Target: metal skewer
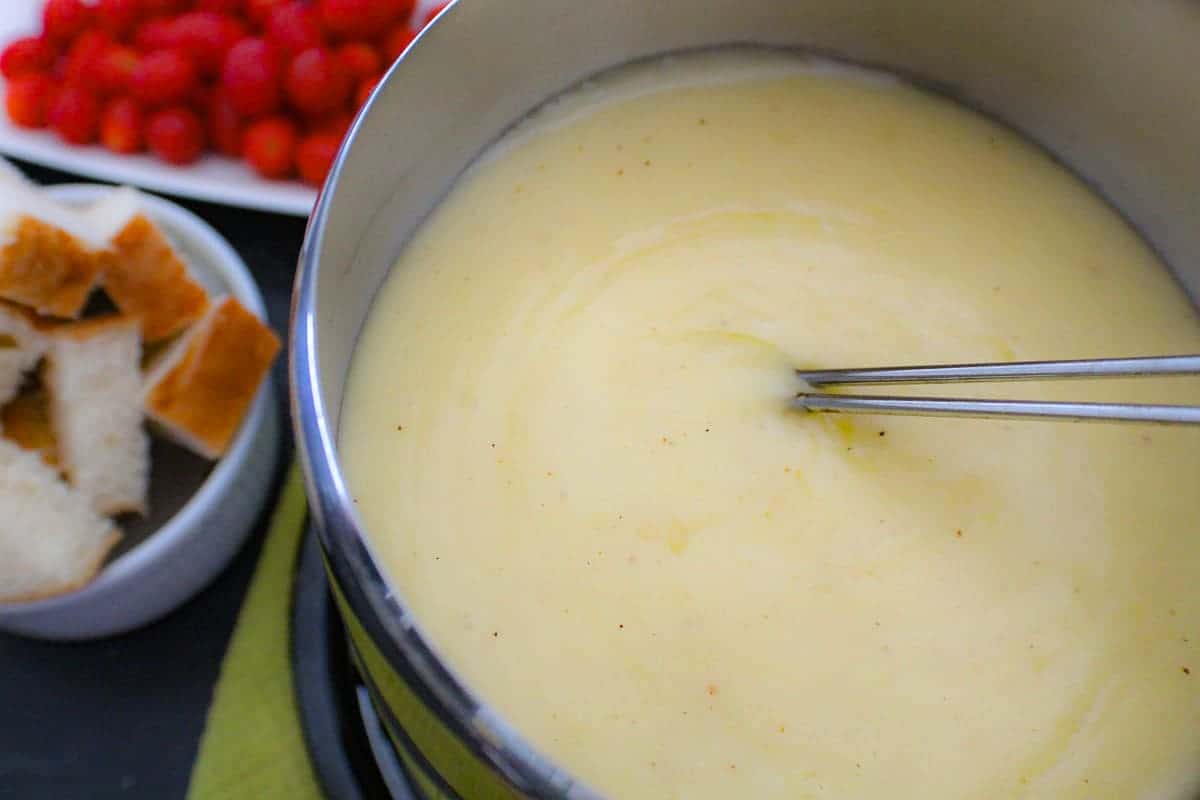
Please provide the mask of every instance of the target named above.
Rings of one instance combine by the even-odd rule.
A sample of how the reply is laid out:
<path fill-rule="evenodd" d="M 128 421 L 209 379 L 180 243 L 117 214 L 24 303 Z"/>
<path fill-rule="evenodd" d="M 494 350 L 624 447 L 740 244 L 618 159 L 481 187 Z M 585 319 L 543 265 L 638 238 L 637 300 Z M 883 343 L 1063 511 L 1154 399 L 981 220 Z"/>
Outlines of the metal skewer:
<path fill-rule="evenodd" d="M 808 386 L 795 397 L 794 406 L 808 411 L 988 418 L 1053 419 L 1075 421 L 1117 421 L 1162 424 L 1200 424 L 1200 406 L 1111 403 L 1089 403 L 845 395 L 808 391 L 807 387 L 862 384 L 904 384 L 1183 375 L 1200 375 L 1200 355 L 1160 357 L 920 366 L 827 370 L 796 370 L 796 376 Z"/>

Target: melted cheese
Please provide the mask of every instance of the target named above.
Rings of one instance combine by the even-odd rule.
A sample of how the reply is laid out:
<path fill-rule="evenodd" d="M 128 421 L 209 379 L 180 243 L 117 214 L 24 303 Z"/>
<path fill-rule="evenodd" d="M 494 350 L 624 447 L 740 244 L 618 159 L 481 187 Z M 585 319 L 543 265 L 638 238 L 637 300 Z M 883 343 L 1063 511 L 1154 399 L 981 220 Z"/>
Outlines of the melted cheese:
<path fill-rule="evenodd" d="M 981 115 L 896 81 L 776 54 L 724 52 L 625 68 L 545 108 L 480 160 L 416 234 L 376 299 L 353 362 L 341 426 L 341 454 L 359 510 L 394 583 L 452 668 L 543 751 L 599 790 L 619 798 L 1178 797 L 1196 786 L 1200 754 L 1200 432 L 1153 427 L 808 415 L 789 410 L 794 368 L 1200 352 L 1197 314 L 1152 252 L 1115 213 L 1044 153 Z M 968 387 L 959 394 L 1200 403 L 1200 382 L 1174 380 Z"/>

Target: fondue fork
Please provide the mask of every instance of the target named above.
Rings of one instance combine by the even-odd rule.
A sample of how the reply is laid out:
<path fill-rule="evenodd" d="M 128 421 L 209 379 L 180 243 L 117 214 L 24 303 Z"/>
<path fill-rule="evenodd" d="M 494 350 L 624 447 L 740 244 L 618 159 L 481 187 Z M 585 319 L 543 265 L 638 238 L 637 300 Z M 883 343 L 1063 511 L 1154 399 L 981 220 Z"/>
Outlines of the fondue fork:
<path fill-rule="evenodd" d="M 1018 418 L 1075 421 L 1112 421 L 1160 424 L 1200 424 L 1200 406 L 1085 402 L 1056 402 L 927 397 L 843 395 L 811 390 L 835 385 L 910 384 L 1129 377 L 1200 375 L 1200 354 L 1156 357 L 889 367 L 827 370 L 797 370 L 796 375 L 805 385 L 792 402 L 795 408 L 815 412 L 986 418 Z"/>

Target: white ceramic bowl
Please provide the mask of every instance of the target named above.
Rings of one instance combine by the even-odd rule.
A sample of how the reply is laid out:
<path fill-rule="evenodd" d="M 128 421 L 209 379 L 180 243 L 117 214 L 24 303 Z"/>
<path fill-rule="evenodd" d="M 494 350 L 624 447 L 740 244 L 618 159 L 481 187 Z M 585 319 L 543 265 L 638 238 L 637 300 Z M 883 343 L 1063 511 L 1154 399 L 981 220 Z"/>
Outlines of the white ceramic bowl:
<path fill-rule="evenodd" d="M 148 518 L 125 524 L 126 540 L 93 582 L 77 592 L 32 603 L 0 605 L 0 630 L 40 638 L 60 640 L 92 639 L 122 633 L 157 620 L 180 606 L 215 578 L 238 551 L 258 517 L 271 486 L 278 457 L 280 426 L 271 378 L 267 378 L 226 455 L 213 465 L 156 438 L 152 448 L 151 511 Z M 144 208 L 188 258 L 196 278 L 214 295 L 232 293 L 251 311 L 265 319 L 267 313 L 260 293 L 243 260 L 213 228 L 191 212 L 161 198 L 144 195 Z M 68 204 L 86 204 L 101 198 L 112 187 L 73 183 L 50 188 L 51 195 Z"/>

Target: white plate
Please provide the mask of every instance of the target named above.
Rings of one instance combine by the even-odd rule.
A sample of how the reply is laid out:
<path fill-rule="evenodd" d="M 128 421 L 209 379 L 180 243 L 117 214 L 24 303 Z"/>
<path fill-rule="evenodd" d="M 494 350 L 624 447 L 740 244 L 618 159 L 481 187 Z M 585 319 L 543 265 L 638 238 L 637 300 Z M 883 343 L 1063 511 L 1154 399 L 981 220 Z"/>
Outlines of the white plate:
<path fill-rule="evenodd" d="M 235 160 L 210 154 L 189 167 L 172 167 L 147 155 L 129 156 L 113 154 L 98 146 L 79 147 L 66 145 L 49 131 L 31 131 L 14 126 L 0 109 L 0 153 L 45 166 L 116 183 L 133 185 L 163 193 L 228 205 L 307 217 L 315 202 L 316 190 L 295 181 L 270 181 L 259 178 L 247 167 Z M 36 33 L 40 28 L 40 12 L 45 0 L 0 0 L 0 47 L 19 36 Z M 0 76 L 0 93 L 5 88 Z"/>

